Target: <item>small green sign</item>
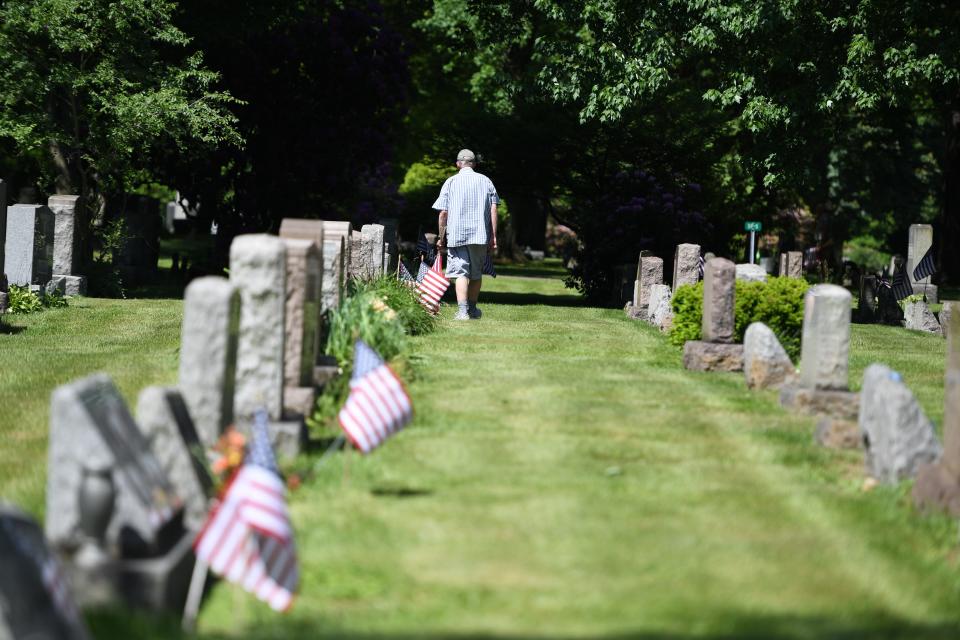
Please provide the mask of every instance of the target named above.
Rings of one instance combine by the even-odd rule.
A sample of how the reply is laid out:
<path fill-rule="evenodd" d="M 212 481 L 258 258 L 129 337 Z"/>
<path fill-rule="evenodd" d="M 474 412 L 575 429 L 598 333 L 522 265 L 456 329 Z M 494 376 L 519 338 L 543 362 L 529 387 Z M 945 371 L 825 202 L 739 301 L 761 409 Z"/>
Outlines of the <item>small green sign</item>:
<path fill-rule="evenodd" d="M 762 227 L 761 222 L 757 221 L 748 221 L 744 223 L 744 227 L 745 231 L 752 232 L 757 232 L 761 231 Z"/>

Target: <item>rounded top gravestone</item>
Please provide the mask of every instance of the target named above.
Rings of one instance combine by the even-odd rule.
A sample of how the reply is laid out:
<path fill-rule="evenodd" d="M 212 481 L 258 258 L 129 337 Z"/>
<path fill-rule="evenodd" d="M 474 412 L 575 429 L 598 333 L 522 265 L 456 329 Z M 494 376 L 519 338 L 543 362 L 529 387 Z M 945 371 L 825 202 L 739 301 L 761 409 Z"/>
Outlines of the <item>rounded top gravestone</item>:
<path fill-rule="evenodd" d="M 820 284 L 809 289 L 805 297 L 801 352 L 800 385 L 810 388 L 844 390 L 848 388 L 848 361 L 852 296 L 845 288 L 831 284 Z"/>

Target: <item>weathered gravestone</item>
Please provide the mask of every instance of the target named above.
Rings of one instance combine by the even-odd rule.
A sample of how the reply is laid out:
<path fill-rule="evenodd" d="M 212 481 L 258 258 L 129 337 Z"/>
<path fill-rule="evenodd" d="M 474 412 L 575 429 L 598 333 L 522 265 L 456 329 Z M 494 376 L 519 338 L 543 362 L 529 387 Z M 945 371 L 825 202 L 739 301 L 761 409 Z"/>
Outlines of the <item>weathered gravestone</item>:
<path fill-rule="evenodd" d="M 54 239 L 54 215 L 46 206 L 33 204 L 15 204 L 7 209 L 7 224 L 5 244 L 5 262 L 4 270 L 11 284 L 23 286 L 35 285 L 44 286 L 51 280 Z"/>
<path fill-rule="evenodd" d="M 7 200 L 7 184 L 0 178 L 0 273 L 4 272 L 5 264 L 5 242 L 7 227 L 7 217 L 8 213 Z"/>
<path fill-rule="evenodd" d="M 154 609 L 175 609 L 183 605 L 192 567 L 191 537 L 182 528 L 182 503 L 108 376 L 97 374 L 54 389 L 51 405 L 45 528 L 48 539 L 64 558 L 78 587 L 78 598 L 85 604 L 102 604 L 121 600 Z"/>
<path fill-rule="evenodd" d="M 361 277 L 372 278 L 377 277 L 383 273 L 384 267 L 384 226 L 377 224 L 364 225 L 361 229 L 362 249 L 365 255 L 365 270 L 360 273 Z"/>
<path fill-rule="evenodd" d="M 914 396 L 896 372 L 881 364 L 871 364 L 864 373 L 858 424 L 864 437 L 866 470 L 869 475 L 883 483 L 890 484 L 915 476 L 920 465 L 933 462 L 941 455 L 941 447 L 936 437 L 933 425 L 923 412 Z"/>
<path fill-rule="evenodd" d="M 205 522 L 208 509 L 208 499 L 212 490 L 212 482 L 206 466 L 206 450 L 199 438 L 183 397 L 177 389 L 150 385 L 140 392 L 137 405 L 137 424 L 170 481 L 173 489 L 184 501 L 184 524 L 186 528 L 195 532 L 200 530 Z"/>
<path fill-rule="evenodd" d="M 955 301 L 943 301 L 938 320 L 940 324 L 942 334 L 945 338 L 949 338 L 949 329 L 951 321 L 951 318 L 954 312 L 954 308 L 958 303 Z"/>
<path fill-rule="evenodd" d="M 241 303 L 234 403 L 235 418 L 250 424 L 257 409 L 264 408 L 272 422 L 282 417 L 284 376 L 286 285 L 286 253 L 284 242 L 278 237 L 265 234 L 238 235 L 232 242 L 230 253 L 230 280 L 240 291 Z"/>
<path fill-rule="evenodd" d="M 34 520 L 16 508 L 0 503 L 0 599 L 0 638 L 7 640 L 85 640 L 90 637 L 78 610 L 68 578 L 55 555 L 48 547 L 42 531 Z"/>
<path fill-rule="evenodd" d="M 220 277 L 204 277 L 193 280 L 185 290 L 178 384 L 202 444 L 208 448 L 214 445 L 228 425 L 233 423 L 236 368 L 240 317 L 240 293 L 237 287 L 228 280 Z"/>
<path fill-rule="evenodd" d="M 662 284 L 650 284 L 648 305 L 646 317 L 648 322 L 665 332 L 671 329 L 673 320 L 672 301 L 672 295 L 669 287 Z"/>
<path fill-rule="evenodd" d="M 799 381 L 795 384 L 785 385 L 781 388 L 780 401 L 782 405 L 804 414 L 819 416 L 822 422 L 817 429 L 819 442 L 835 441 L 856 442 L 845 435 L 839 438 L 834 432 L 850 433 L 857 430 L 856 423 L 859 407 L 859 396 L 848 391 L 848 361 L 852 296 L 845 288 L 836 285 L 822 284 L 810 288 L 805 295 Z"/>
<path fill-rule="evenodd" d="M 650 293 L 652 286 L 663 284 L 663 259 L 653 256 L 641 255 L 638 262 L 633 301 L 633 306 L 643 308 L 649 306 Z"/>
<path fill-rule="evenodd" d="M 743 366 L 743 345 L 733 343 L 734 338 L 735 284 L 736 267 L 732 261 L 722 258 L 714 258 L 705 264 L 702 322 L 702 341 L 689 341 L 684 344 L 683 362 L 686 369 L 705 371 L 741 371 Z"/>
<path fill-rule="evenodd" d="M 938 462 L 921 466 L 913 490 L 914 501 L 917 506 L 927 510 L 944 510 L 954 516 L 960 516 L 960 314 L 952 313 L 950 319 L 950 325 L 948 331 L 945 378 L 943 433 L 943 454 Z"/>
<path fill-rule="evenodd" d="M 77 274 L 79 258 L 78 244 L 79 236 L 76 220 L 76 215 L 80 197 L 75 195 L 55 195 L 48 198 L 48 207 L 54 214 L 54 244 L 52 266 L 52 286 L 66 295 L 83 295 L 86 291 L 86 278 Z"/>
<path fill-rule="evenodd" d="M 933 244 L 933 227 L 928 224 L 914 224 L 909 227 L 908 250 L 906 265 L 907 274 L 913 287 L 915 294 L 924 294 L 929 303 L 934 304 L 938 302 L 938 287 L 932 284 L 930 275 L 920 279 L 914 278 L 914 270 Z"/>
<path fill-rule="evenodd" d="M 748 282 L 766 282 L 768 277 L 766 270 L 759 264 L 742 263 L 736 265 L 736 280 Z"/>
<path fill-rule="evenodd" d="M 789 251 L 781 254 L 780 260 L 779 277 L 785 277 L 796 278 L 803 279 L 803 253 L 799 251 Z"/>
<path fill-rule="evenodd" d="M 674 262 L 672 291 L 676 292 L 677 288 L 685 284 L 696 284 L 700 278 L 700 245 L 684 243 L 677 246 Z"/>
<path fill-rule="evenodd" d="M 911 300 L 906 303 L 904 310 L 904 327 L 908 329 L 941 334 L 941 329 L 940 324 L 926 302 L 922 300 Z"/>
<path fill-rule="evenodd" d="M 284 369 L 284 407 L 286 411 L 306 416 L 311 414 L 316 398 L 314 383 L 314 368 L 317 362 L 320 332 L 320 304 L 322 276 L 322 261 L 319 247 L 314 241 L 298 239 L 284 239 L 287 258 L 286 291 L 286 325 Z"/>
<path fill-rule="evenodd" d="M 323 225 L 324 233 L 324 262 L 325 266 L 323 306 L 325 310 L 338 307 L 343 296 L 347 280 L 350 261 L 350 247 L 351 223 L 339 221 L 324 221 Z M 333 251 L 327 246 L 330 242 L 334 244 Z"/>
<path fill-rule="evenodd" d="M 796 371 L 789 357 L 772 330 L 763 323 L 756 322 L 749 325 L 744 336 L 744 371 L 747 387 L 753 389 L 780 388 L 783 384 L 793 382 L 796 377 Z"/>
<path fill-rule="evenodd" d="M 364 251 L 363 244 L 363 237 L 361 231 L 353 231 L 350 236 L 349 241 L 349 277 L 355 279 L 360 278 L 364 278 L 369 271 L 369 254 Z"/>

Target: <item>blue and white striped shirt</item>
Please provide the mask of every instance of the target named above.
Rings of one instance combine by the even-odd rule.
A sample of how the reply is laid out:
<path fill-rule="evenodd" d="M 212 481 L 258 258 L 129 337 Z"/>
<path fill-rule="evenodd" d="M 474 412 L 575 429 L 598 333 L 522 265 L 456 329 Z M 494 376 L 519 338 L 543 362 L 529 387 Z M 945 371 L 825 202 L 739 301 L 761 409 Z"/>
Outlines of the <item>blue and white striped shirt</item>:
<path fill-rule="evenodd" d="M 497 192 L 491 180 L 484 175 L 474 172 L 471 167 L 464 167 L 455 175 L 447 179 L 438 198 L 432 208 L 439 211 L 448 210 L 447 246 L 454 247 L 472 244 L 487 244 L 492 232 L 490 216 L 491 204 L 500 204 Z"/>

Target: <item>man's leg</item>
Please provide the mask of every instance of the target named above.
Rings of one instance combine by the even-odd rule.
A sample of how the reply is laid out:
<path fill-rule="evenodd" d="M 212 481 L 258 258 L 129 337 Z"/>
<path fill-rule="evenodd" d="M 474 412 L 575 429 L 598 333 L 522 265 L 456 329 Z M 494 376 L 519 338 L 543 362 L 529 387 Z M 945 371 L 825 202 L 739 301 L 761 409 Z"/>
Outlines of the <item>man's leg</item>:
<path fill-rule="evenodd" d="M 471 294 L 473 281 L 469 280 L 465 275 L 457 278 L 455 285 L 457 300 L 459 305 L 465 304 L 469 301 L 476 301 L 476 296 Z M 479 287 L 477 287 L 477 293 L 479 293 Z"/>
<path fill-rule="evenodd" d="M 472 307 L 475 307 L 478 301 L 482 283 L 482 279 L 475 280 L 468 280 L 467 298 Z"/>

